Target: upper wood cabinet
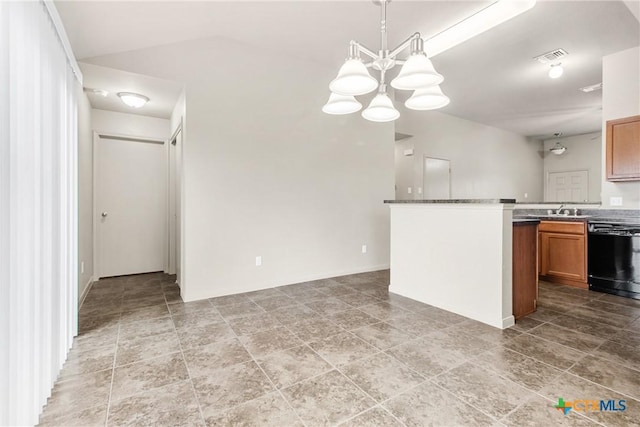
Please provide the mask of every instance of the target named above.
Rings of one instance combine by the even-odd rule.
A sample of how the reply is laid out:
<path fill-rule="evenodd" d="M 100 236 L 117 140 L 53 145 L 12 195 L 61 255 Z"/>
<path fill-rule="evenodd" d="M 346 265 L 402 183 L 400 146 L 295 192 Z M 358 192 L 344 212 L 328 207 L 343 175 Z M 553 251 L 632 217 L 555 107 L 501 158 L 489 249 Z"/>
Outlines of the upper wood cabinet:
<path fill-rule="evenodd" d="M 606 169 L 608 181 L 631 181 L 640 180 L 640 115 L 621 119 L 607 121 L 606 134 Z"/>

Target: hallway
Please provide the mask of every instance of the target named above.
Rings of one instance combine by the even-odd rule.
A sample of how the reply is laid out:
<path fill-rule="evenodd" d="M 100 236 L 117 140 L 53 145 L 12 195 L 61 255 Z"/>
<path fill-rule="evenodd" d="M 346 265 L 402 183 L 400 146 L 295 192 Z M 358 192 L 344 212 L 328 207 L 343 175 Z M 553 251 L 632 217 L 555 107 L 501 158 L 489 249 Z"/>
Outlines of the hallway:
<path fill-rule="evenodd" d="M 388 270 L 322 280 L 183 304 L 173 277 L 158 273 L 101 280 L 94 284 L 81 310 L 80 332 L 41 418 L 41 425 L 127 425 L 182 426 L 201 425 L 312 426 L 327 425 L 372 426 L 467 425 L 615 425 L 637 425 L 640 412 L 640 385 L 637 346 L 640 342 L 640 302 L 541 282 L 539 310 L 505 332 L 388 292 Z M 566 416 L 553 407 L 560 395 L 566 399 L 626 399 L 627 410 L 619 413 L 570 411 Z"/>

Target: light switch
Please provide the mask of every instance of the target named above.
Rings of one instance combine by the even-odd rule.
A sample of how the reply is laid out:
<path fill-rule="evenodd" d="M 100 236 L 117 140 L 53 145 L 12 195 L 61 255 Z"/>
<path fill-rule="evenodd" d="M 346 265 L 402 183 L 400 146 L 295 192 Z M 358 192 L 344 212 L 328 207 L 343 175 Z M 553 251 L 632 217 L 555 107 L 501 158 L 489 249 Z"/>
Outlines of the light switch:
<path fill-rule="evenodd" d="M 262 258 L 261 256 L 257 256 L 255 260 L 256 267 L 257 266 L 261 266 L 262 264 Z"/>
<path fill-rule="evenodd" d="M 408 190 L 408 194 L 412 194 L 412 187 L 408 187 L 407 192 Z"/>

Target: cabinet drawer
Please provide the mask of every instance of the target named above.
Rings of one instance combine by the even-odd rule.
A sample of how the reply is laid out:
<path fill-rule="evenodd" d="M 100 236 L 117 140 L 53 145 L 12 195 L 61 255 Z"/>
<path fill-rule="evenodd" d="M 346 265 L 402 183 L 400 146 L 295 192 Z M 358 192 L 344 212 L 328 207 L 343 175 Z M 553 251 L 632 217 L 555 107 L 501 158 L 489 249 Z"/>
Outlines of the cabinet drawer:
<path fill-rule="evenodd" d="M 584 235 L 586 230 L 585 223 L 581 222 L 575 222 L 553 221 L 541 221 L 539 227 L 539 232 L 567 233 L 565 234 L 577 234 Z"/>

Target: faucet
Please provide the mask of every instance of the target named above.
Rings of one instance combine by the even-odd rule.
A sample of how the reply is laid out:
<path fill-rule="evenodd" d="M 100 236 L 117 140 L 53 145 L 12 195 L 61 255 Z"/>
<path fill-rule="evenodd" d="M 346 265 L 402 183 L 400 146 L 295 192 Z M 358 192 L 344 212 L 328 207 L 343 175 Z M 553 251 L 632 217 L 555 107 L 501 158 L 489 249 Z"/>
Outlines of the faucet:
<path fill-rule="evenodd" d="M 565 205 L 566 204 L 561 204 L 559 208 L 556 211 L 556 215 L 561 215 L 561 211 L 562 209 Z"/>

